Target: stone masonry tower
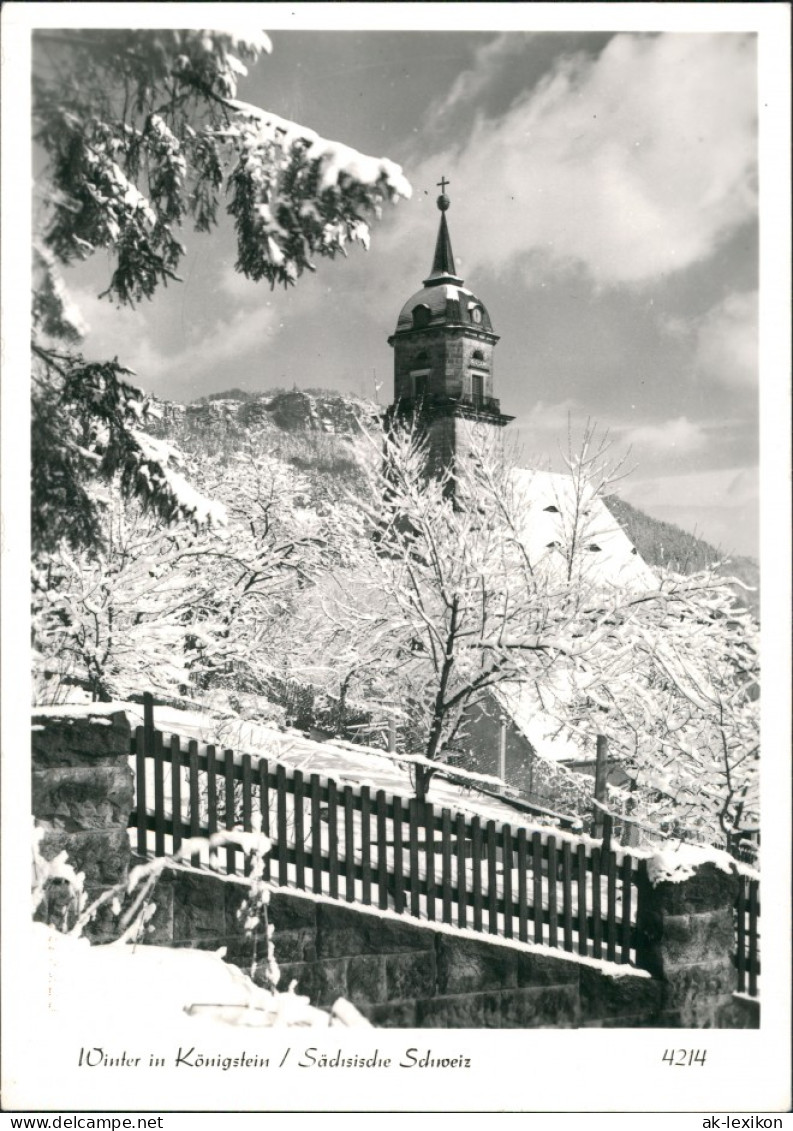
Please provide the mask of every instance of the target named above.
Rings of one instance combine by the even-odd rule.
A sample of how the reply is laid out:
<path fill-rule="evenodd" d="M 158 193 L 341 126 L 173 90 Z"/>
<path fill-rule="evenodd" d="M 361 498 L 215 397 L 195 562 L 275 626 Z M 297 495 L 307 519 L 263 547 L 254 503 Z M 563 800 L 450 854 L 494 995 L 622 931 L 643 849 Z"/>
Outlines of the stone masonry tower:
<path fill-rule="evenodd" d="M 394 350 L 394 401 L 386 414 L 386 424 L 397 418 L 417 414 L 429 440 L 430 468 L 436 472 L 453 466 L 455 458 L 461 456 L 472 425 L 501 429 L 514 418 L 500 413 L 499 400 L 494 397 L 493 356 L 498 337 L 493 331 L 488 312 L 481 301 L 463 286 L 463 280 L 457 276 L 446 217 L 451 202 L 444 191 L 448 181 L 441 179 L 442 194 L 436 199 L 441 216 L 431 272 L 421 288 L 405 303 L 398 317 L 396 329 L 388 341 Z"/>

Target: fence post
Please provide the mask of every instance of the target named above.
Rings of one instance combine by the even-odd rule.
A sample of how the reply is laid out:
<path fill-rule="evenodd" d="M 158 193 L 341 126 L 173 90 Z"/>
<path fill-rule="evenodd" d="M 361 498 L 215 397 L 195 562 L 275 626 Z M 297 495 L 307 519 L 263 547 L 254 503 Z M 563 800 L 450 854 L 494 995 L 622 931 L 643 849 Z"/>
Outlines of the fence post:
<path fill-rule="evenodd" d="M 133 774 L 129 764 L 132 737 L 126 713 L 99 704 L 61 713 L 58 708 L 34 708 L 32 723 L 32 811 L 37 825 L 43 832 L 39 851 L 49 860 L 65 850 L 69 864 L 85 876 L 85 889 L 89 902 L 126 879 L 132 855 L 127 828 L 134 805 Z M 85 933 L 97 942 L 114 937 L 114 922 L 108 908 L 102 908 Z M 38 917 L 55 921 L 65 909 L 56 906 L 64 885 L 52 885 L 39 909 Z"/>
<path fill-rule="evenodd" d="M 725 872 L 704 858 L 691 875 L 678 881 L 662 867 L 660 872 L 652 858 L 640 861 L 637 878 L 636 963 L 665 984 L 660 1020 L 675 1028 L 738 1027 L 732 1015 L 737 1011 L 732 996 L 738 988 L 738 977 L 733 957 L 735 946 L 734 908 L 739 886 L 738 876 Z"/>
<path fill-rule="evenodd" d="M 502 717 L 500 721 L 499 740 L 499 754 L 498 775 L 503 785 L 499 788 L 499 792 L 503 792 L 505 787 L 506 771 L 506 749 L 507 729 L 506 720 Z"/>
<path fill-rule="evenodd" d="M 144 748 L 146 756 L 150 756 L 153 751 L 154 721 L 154 702 L 153 695 L 146 691 L 143 695 Z"/>
<path fill-rule="evenodd" d="M 598 840 L 603 834 L 603 811 L 600 806 L 605 804 L 607 796 L 608 754 L 608 740 L 606 736 L 598 734 L 596 738 L 596 757 L 594 795 L 594 811 L 593 836 Z"/>

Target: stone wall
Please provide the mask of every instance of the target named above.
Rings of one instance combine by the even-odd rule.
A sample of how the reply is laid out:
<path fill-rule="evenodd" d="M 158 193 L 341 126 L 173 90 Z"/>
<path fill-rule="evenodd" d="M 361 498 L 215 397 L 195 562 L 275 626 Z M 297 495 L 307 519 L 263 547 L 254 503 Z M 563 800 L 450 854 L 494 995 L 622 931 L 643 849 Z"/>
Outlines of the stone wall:
<path fill-rule="evenodd" d="M 409 1028 L 757 1027 L 754 1003 L 733 999 L 723 980 L 710 977 L 711 956 L 699 963 L 703 950 L 699 933 L 697 950 L 688 955 L 687 972 L 670 982 L 626 966 L 621 969 L 527 949 L 503 940 L 444 930 L 393 915 L 377 914 L 326 900 L 278 892 L 272 894 L 269 913 L 282 989 L 294 981 L 298 993 L 308 996 L 313 1004 L 328 1008 L 340 996 L 347 998 L 378 1027 Z M 265 935 L 247 937 L 240 931 L 240 908 L 248 889 L 241 883 L 179 868 L 162 878 L 154 898 L 157 905 L 149 941 L 214 949 L 225 945 L 227 960 L 249 971 L 254 955 L 261 964 L 253 976 L 263 982 Z M 711 943 L 719 955 L 720 971 L 729 966 L 730 943 L 714 932 Z"/>
<path fill-rule="evenodd" d="M 124 712 L 97 708 L 95 713 L 76 714 L 55 709 L 32 715 L 32 807 L 37 826 L 44 831 L 39 850 L 49 860 L 65 850 L 70 865 L 85 876 L 85 891 L 89 902 L 126 878 L 131 858 L 127 825 L 133 806 L 133 774 L 129 764 L 131 728 Z M 86 932 L 98 940 L 110 936 L 114 928 L 106 908 Z M 38 911 L 42 918 L 51 918 L 62 896 L 54 887 Z"/>

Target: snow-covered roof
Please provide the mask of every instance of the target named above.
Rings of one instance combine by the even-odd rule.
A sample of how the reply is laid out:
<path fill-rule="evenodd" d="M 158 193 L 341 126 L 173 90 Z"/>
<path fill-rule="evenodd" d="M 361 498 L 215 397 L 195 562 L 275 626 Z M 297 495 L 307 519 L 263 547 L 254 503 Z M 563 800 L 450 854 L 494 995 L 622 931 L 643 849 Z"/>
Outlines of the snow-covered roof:
<path fill-rule="evenodd" d="M 516 513 L 521 517 L 521 539 L 533 564 L 557 562 L 560 572 L 566 565 L 565 552 L 570 550 L 573 537 L 579 542 L 575 552 L 575 571 L 589 581 L 602 586 L 635 589 L 656 587 L 657 579 L 606 506 L 587 484 L 579 490 L 572 476 L 516 467 L 511 475 Z"/>
<path fill-rule="evenodd" d="M 533 566 L 541 564 L 561 579 L 567 569 L 573 535 L 580 542 L 573 555 L 574 573 L 597 589 L 637 591 L 657 587 L 658 580 L 603 502 L 587 484 L 578 488 L 572 476 L 517 467 L 511 474 L 514 508 L 521 521 L 519 533 Z M 538 689 L 534 683 L 498 685 L 493 696 L 539 756 L 551 761 L 579 761 L 591 759 L 593 750 L 584 748 L 579 737 L 546 712 Z M 560 671 L 551 690 L 561 698 L 565 698 L 564 673 Z"/>
<path fill-rule="evenodd" d="M 591 756 L 591 749 L 586 751 L 579 737 L 545 712 L 536 687 L 533 683 L 519 684 L 502 683 L 493 688 L 493 696 L 517 729 L 528 741 L 537 755 L 549 761 L 562 762 L 579 762 Z"/>
<path fill-rule="evenodd" d="M 414 329 L 413 316 L 413 309 L 421 305 L 428 307 L 430 313 L 429 325 L 453 322 L 469 322 L 469 309 L 474 306 L 479 307 L 482 312 L 482 320 L 479 327 L 487 331 L 492 331 L 490 319 L 485 307 L 471 291 L 461 285 L 450 283 L 441 283 L 425 287 L 413 294 L 403 306 L 398 317 L 396 332 Z"/>

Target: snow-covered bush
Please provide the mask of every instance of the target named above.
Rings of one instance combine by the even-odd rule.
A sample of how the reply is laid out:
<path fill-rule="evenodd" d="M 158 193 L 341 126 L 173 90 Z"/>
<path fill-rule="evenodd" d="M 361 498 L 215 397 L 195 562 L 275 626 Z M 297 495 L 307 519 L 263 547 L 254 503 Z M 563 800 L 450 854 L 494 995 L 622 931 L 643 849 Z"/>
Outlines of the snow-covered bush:
<path fill-rule="evenodd" d="M 65 852 L 48 861 L 40 852 L 41 830 L 33 829 L 33 910 L 38 919 L 33 928 L 30 968 L 40 973 L 38 984 L 47 986 L 46 1017 L 35 1019 L 45 1024 L 56 1018 L 68 1027 L 92 1018 L 145 1016 L 149 1022 L 168 1024 L 185 1015 L 207 1025 L 258 1027 L 366 1027 L 370 1026 L 350 1002 L 340 998 L 328 1012 L 312 1006 L 307 997 L 294 993 L 294 983 L 285 992 L 277 989 L 280 976 L 274 955 L 272 926 L 267 924 L 268 889 L 264 882 L 262 862 L 270 844 L 260 833 L 224 832 L 213 838 L 215 848 L 231 843 L 249 854 L 252 865 L 249 895 L 240 908 L 241 928 L 252 937 L 264 923 L 267 945 L 264 988 L 253 980 L 261 959 L 255 954 L 249 973 L 223 960 L 222 954 L 152 945 L 140 946 L 155 908 L 153 900 L 156 882 L 163 871 L 179 862 L 162 857 L 132 869 L 127 880 L 86 907 L 82 875 L 70 867 Z M 118 918 L 119 934 L 113 944 L 91 945 L 82 933 L 91 917 L 107 903 Z M 184 843 L 181 855 L 189 855 L 195 845 Z"/>

